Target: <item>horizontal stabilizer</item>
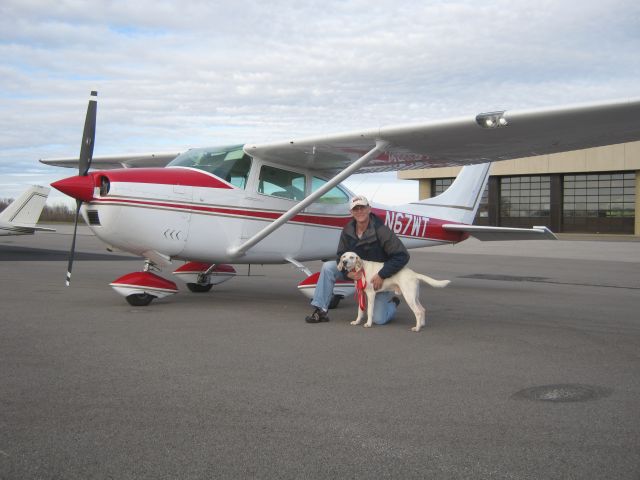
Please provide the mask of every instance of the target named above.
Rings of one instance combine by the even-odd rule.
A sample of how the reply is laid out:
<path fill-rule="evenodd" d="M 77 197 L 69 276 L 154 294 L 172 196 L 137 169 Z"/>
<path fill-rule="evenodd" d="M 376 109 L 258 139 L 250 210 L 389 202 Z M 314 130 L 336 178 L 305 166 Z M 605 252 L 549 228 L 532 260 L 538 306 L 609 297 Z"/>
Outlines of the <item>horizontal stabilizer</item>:
<path fill-rule="evenodd" d="M 12 226 L 18 229 L 22 229 L 34 231 L 46 231 L 55 232 L 56 230 L 52 228 L 42 227 L 31 225 L 32 224 L 26 225 L 13 223 Z"/>
<path fill-rule="evenodd" d="M 496 227 L 488 226 L 468 225 L 460 224 L 445 224 L 441 227 L 447 231 L 465 232 L 481 241 L 498 241 L 521 240 L 557 240 L 555 234 L 545 226 L 534 226 L 532 229 L 522 228 Z"/>

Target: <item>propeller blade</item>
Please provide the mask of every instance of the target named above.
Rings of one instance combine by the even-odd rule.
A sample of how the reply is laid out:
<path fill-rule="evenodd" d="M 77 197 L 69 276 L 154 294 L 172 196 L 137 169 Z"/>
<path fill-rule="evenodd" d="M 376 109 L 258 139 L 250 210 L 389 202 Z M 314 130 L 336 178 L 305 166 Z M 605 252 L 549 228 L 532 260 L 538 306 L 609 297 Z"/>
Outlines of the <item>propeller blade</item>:
<path fill-rule="evenodd" d="M 97 107 L 97 91 L 91 91 L 85 121 L 79 159 L 79 176 L 87 176 L 91 164 L 93 153 L 95 138 Z M 65 286 L 70 286 L 72 268 L 74 259 L 78 222 L 82 200 L 76 199 L 77 204 L 72 242 L 69 257 Z"/>
<path fill-rule="evenodd" d="M 90 97 L 87 109 L 80 152 L 79 163 L 79 176 L 86 176 L 91 164 L 94 146 L 96 125 L 97 103 L 97 91 L 91 91 Z"/>
<path fill-rule="evenodd" d="M 70 286 L 71 275 L 74 257 L 76 240 L 79 214 L 81 205 L 82 205 L 82 201 L 76 200 L 77 206 L 75 218 L 73 235 L 72 239 L 72 243 L 69 256 L 67 272 L 66 277 L 66 283 L 65 281 L 66 286 Z"/>

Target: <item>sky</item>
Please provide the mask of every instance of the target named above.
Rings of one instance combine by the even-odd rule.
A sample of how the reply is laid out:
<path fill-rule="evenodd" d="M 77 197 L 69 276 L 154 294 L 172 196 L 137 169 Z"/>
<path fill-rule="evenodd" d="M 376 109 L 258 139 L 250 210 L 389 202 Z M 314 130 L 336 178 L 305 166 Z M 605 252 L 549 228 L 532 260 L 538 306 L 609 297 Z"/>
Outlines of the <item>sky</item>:
<path fill-rule="evenodd" d="M 472 115 L 485 111 L 531 108 L 640 97 L 640 3 L 636 0 L 592 1 L 588 0 L 386 1 L 288 1 L 144 0 L 79 1 L 1 0 L 0 11 L 0 198 L 14 198 L 31 183 L 45 185 L 75 173 L 71 170 L 41 165 L 38 159 L 78 155 L 89 91 L 99 90 L 95 154 L 179 151 L 192 147 L 265 142 Z M 398 204 L 418 199 L 417 181 L 396 180 L 396 173 L 352 176 L 346 186 L 381 203 Z M 62 194 L 52 190 L 50 205 L 66 201 Z"/>

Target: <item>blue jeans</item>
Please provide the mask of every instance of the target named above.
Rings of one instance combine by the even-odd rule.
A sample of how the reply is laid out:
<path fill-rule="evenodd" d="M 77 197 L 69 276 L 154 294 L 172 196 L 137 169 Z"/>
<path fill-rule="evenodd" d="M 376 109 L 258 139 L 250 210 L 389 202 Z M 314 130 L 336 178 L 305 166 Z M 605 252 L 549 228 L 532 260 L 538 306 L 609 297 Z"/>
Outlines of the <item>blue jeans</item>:
<path fill-rule="evenodd" d="M 323 263 L 317 286 L 311 304 L 326 311 L 333 295 L 333 290 L 336 280 L 342 277 L 342 273 L 338 270 L 336 261 L 328 261 Z M 394 291 L 385 291 L 377 294 L 375 298 L 373 321 L 375 324 L 382 325 L 388 323 L 393 317 L 396 311 L 396 304 L 390 300 L 393 298 Z"/>

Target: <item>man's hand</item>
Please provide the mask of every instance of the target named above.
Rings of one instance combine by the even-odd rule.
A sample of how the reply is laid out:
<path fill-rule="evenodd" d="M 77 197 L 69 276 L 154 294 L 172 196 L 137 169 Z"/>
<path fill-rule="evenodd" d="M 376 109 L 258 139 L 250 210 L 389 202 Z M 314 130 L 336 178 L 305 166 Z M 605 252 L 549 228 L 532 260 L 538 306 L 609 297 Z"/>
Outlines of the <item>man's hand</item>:
<path fill-rule="evenodd" d="M 363 274 L 362 270 L 358 271 L 351 271 L 347 273 L 347 277 L 355 281 L 359 280 L 362 276 Z"/>
<path fill-rule="evenodd" d="M 384 279 L 377 274 L 370 280 L 371 285 L 373 286 L 374 290 L 379 290 L 382 286 Z M 347 277 L 357 282 L 363 275 L 363 271 L 361 270 L 359 271 L 351 271 L 347 273 Z"/>

